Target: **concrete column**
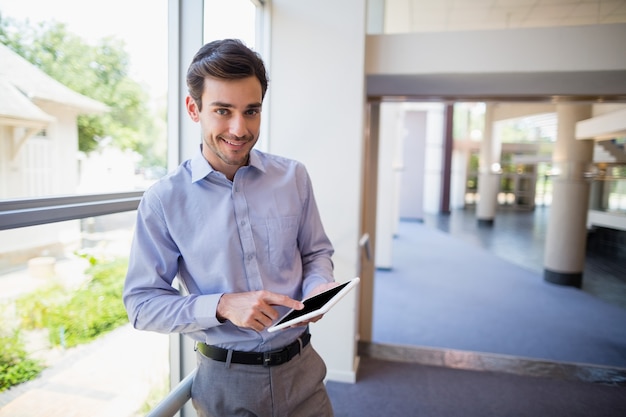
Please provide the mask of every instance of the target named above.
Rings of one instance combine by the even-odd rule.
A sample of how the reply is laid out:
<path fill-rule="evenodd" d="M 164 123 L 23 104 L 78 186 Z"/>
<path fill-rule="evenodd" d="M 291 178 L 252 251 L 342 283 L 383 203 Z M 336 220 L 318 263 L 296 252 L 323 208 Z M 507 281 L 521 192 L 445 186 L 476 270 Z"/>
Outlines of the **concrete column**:
<path fill-rule="evenodd" d="M 558 104 L 557 109 L 558 126 L 557 137 L 553 155 L 553 164 L 558 173 L 553 179 L 553 199 L 547 231 L 544 265 L 544 279 L 552 283 L 577 287 L 581 287 L 584 267 L 587 231 L 586 226 L 590 188 L 590 183 L 583 177 L 593 160 L 593 140 L 576 140 L 575 136 L 576 122 L 591 117 L 591 106 L 579 104 Z"/>
<path fill-rule="evenodd" d="M 440 209 L 442 176 L 442 157 L 444 150 L 444 104 L 436 104 L 428 107 L 426 119 L 426 138 L 424 162 L 424 176 L 423 207 L 425 213 L 439 213 Z"/>
<path fill-rule="evenodd" d="M 404 128 L 406 132 L 403 149 L 403 174 L 400 192 L 399 209 L 399 217 L 404 220 L 419 221 L 423 221 L 424 215 L 424 187 L 426 147 L 426 134 L 427 114 L 427 110 L 410 110 L 405 113 L 404 122 Z"/>
<path fill-rule="evenodd" d="M 377 269 L 390 270 L 393 266 L 393 245 L 394 233 L 398 219 L 398 214 L 396 210 L 397 204 L 396 179 L 397 173 L 394 168 L 395 149 L 403 130 L 403 119 L 402 105 L 397 103 L 381 103 L 380 108 L 379 144 L 378 153 L 378 173 L 376 221 L 376 240 L 375 263 Z"/>
<path fill-rule="evenodd" d="M 494 134 L 494 103 L 487 103 L 485 111 L 485 125 L 480 150 L 479 169 L 478 190 L 479 200 L 477 204 L 476 213 L 479 225 L 493 225 L 497 207 L 497 197 L 499 189 L 501 148 L 500 138 Z"/>

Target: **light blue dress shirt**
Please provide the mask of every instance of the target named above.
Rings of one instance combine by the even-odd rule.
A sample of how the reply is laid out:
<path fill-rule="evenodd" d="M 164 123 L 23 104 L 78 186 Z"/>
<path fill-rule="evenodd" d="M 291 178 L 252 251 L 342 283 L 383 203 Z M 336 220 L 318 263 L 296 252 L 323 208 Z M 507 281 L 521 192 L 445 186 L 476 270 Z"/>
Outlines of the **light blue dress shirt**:
<path fill-rule="evenodd" d="M 299 300 L 317 286 L 333 280 L 332 246 L 324 231 L 307 171 L 301 163 L 289 159 L 252 150 L 248 166 L 240 167 L 232 182 L 221 173 L 213 169 L 200 152 L 147 190 L 138 207 L 137 220 L 123 296 L 131 323 L 138 329 L 169 333 L 184 333 L 198 341 L 225 348 L 246 351 L 265 351 L 280 348 L 294 341 L 304 329 L 297 328 L 271 333 L 239 328 L 228 321 L 221 323 L 216 319 L 216 307 L 223 293 L 269 290 Z M 176 277 L 184 289 L 181 293 L 172 284 Z M 287 311 L 285 307 L 276 307 L 281 314 Z"/>

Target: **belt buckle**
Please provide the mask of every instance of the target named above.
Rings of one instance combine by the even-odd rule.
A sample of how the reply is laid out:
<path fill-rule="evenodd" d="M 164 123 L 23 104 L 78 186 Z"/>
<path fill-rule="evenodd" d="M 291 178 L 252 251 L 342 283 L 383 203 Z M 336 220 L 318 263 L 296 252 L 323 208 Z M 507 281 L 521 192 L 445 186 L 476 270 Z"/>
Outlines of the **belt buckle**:
<path fill-rule="evenodd" d="M 278 350 L 270 351 L 263 353 L 263 367 L 269 367 L 280 364 L 284 362 L 283 354 L 285 353 L 285 349 Z"/>
<path fill-rule="evenodd" d="M 271 366 L 271 362 L 272 358 L 271 359 L 272 352 L 264 352 L 263 355 L 263 365 L 264 367 L 268 367 Z"/>

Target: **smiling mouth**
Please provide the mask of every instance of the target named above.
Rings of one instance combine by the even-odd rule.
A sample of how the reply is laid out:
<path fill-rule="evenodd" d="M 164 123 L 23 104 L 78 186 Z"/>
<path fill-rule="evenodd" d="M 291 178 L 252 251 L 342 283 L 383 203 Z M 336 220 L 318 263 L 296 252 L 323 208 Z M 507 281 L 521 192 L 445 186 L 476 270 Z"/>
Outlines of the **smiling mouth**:
<path fill-rule="evenodd" d="M 242 141 L 242 142 L 230 140 L 226 139 L 227 138 L 220 137 L 220 139 L 230 146 L 234 148 L 240 148 L 244 146 L 247 142 L 248 141 Z"/>

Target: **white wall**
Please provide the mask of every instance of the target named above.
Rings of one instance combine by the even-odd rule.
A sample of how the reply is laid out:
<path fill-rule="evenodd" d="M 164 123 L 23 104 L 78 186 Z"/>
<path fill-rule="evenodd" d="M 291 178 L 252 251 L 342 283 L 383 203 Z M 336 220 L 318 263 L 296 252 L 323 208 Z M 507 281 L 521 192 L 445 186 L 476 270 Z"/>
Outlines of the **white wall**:
<path fill-rule="evenodd" d="M 367 37 L 366 74 L 410 74 L 519 72 L 588 71 L 622 70 L 626 68 L 626 56 L 623 52 L 623 43 L 626 38 L 626 24 L 607 25 L 478 31 L 402 34 L 396 35 L 371 35 Z"/>
<path fill-rule="evenodd" d="M 312 178 L 318 204 L 326 230 L 335 247 L 336 252 L 334 258 L 336 279 L 343 282 L 357 274 L 360 217 L 361 181 L 364 125 L 364 86 L 365 0 L 319 0 L 314 2 L 275 0 L 269 3 L 271 8 L 271 53 L 269 65 L 270 74 L 268 148 L 270 152 L 300 160 L 306 165 Z M 312 326 L 313 342 L 327 364 L 329 380 L 355 381 L 356 375 L 356 354 L 357 292 L 353 292 L 350 298 L 345 299 L 318 323 Z"/>

